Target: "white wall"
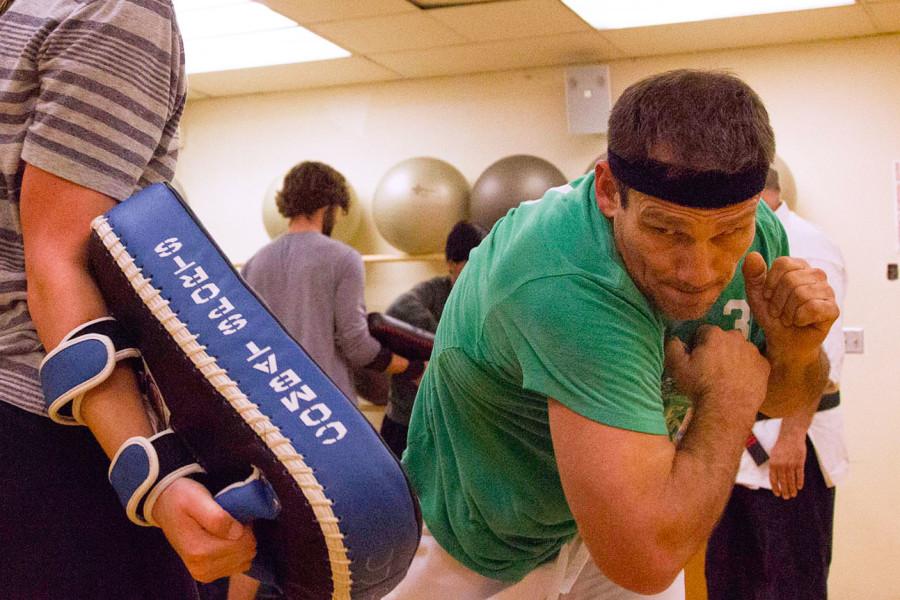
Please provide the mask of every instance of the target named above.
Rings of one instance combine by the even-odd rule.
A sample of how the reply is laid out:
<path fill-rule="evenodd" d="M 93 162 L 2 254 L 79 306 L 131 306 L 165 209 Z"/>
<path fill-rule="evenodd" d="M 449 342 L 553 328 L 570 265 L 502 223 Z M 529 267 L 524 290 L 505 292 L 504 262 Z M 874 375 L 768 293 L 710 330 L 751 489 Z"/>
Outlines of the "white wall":
<path fill-rule="evenodd" d="M 567 134 L 561 71 L 553 68 L 533 71 L 338 88 L 197 102 L 189 104 L 183 123 L 185 145 L 179 162 L 178 177 L 188 192 L 189 199 L 232 260 L 241 263 L 268 240 L 260 216 L 262 199 L 269 184 L 297 162 L 310 159 L 325 161 L 345 174 L 365 206 L 364 229 L 353 244 L 364 253 L 397 252 L 378 235 L 371 218 L 371 198 L 383 174 L 399 161 L 416 156 L 433 156 L 454 165 L 472 184 L 489 164 L 509 154 L 535 154 L 553 162 L 568 177 L 577 176 L 606 145 L 600 136 L 571 137 Z M 383 308 L 412 282 L 443 268 L 440 263 L 398 265 L 394 263 L 368 266 L 369 280 L 380 282 L 368 292 L 370 308 Z"/>
<path fill-rule="evenodd" d="M 729 68 L 750 83 L 766 101 L 776 133 L 779 153 L 791 168 L 797 184 L 799 212 L 820 224 L 842 246 L 851 280 L 845 310 L 845 326 L 865 327 L 866 354 L 847 356 L 842 384 L 853 463 L 850 481 L 839 489 L 832 596 L 836 600 L 900 599 L 900 471 L 892 459 L 900 454 L 900 386 L 894 378 L 900 370 L 900 283 L 885 280 L 886 262 L 898 260 L 898 225 L 893 206 L 892 162 L 900 158 L 900 35 L 853 40 L 628 60 L 610 63 L 614 97 L 642 76 L 675 67 Z M 567 134 L 562 67 L 525 71 L 324 89 L 303 92 L 191 102 L 185 115 L 185 145 L 177 173 L 196 211 L 233 261 L 242 262 L 267 240 L 260 216 L 263 194 L 271 181 L 300 159 L 324 160 L 345 173 L 366 207 L 382 174 L 398 161 L 415 156 L 434 156 L 455 165 L 472 183 L 490 163 L 509 154 L 528 153 L 548 159 L 570 177 L 577 177 L 606 144 L 602 136 L 571 136 Z M 390 264 L 368 266 L 367 301 L 371 309 L 381 309 L 398 293 L 441 267 L 437 264 Z M 375 232 L 369 214 L 357 245 L 365 253 L 393 251 Z"/>

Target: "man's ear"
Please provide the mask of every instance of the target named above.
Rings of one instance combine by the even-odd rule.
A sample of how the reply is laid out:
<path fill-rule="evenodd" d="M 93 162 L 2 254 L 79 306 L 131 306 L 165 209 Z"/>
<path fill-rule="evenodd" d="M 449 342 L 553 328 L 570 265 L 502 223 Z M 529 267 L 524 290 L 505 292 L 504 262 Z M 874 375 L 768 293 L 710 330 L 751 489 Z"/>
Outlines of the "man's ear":
<path fill-rule="evenodd" d="M 612 218 L 620 207 L 620 199 L 618 194 L 618 190 L 607 161 L 598 161 L 595 167 L 595 189 L 596 201 L 599 209 L 607 218 Z"/>

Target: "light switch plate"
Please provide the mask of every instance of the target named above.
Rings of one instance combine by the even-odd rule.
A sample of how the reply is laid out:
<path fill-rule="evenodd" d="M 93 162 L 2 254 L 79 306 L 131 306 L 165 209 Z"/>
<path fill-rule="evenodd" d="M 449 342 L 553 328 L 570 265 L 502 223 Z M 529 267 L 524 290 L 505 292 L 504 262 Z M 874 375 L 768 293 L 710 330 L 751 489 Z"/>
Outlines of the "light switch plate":
<path fill-rule="evenodd" d="M 860 327 L 845 327 L 843 331 L 844 333 L 844 345 L 846 353 L 851 353 L 862 354 L 864 351 L 864 330 Z"/>

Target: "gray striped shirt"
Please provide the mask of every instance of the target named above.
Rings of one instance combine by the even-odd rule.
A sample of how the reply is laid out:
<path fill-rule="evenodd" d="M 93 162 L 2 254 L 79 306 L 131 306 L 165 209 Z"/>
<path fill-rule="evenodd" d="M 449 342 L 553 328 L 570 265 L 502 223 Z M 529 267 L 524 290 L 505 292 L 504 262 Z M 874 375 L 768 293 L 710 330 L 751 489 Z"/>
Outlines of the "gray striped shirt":
<path fill-rule="evenodd" d="M 16 0 L 0 18 L 0 399 L 35 413 L 44 413 L 37 370 L 44 353 L 27 309 L 23 250 L 19 211 L 19 195 L 25 162 L 73 182 L 120 200 L 149 183 L 172 180 L 177 150 L 176 128 L 184 106 L 186 89 L 183 50 L 170 0 Z"/>

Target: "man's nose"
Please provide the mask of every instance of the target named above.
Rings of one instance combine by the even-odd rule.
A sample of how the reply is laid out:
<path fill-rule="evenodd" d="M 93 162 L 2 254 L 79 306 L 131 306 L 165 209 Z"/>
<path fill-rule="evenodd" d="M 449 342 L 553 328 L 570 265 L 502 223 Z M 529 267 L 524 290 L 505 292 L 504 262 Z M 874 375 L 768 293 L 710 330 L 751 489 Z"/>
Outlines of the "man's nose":
<path fill-rule="evenodd" d="M 697 243 L 681 248 L 677 257 L 675 273 L 676 279 L 684 287 L 684 291 L 697 292 L 705 290 L 719 281 L 718 258 L 714 250 L 707 244 Z"/>

